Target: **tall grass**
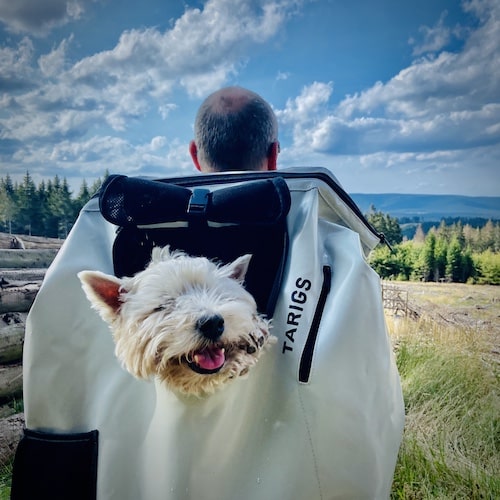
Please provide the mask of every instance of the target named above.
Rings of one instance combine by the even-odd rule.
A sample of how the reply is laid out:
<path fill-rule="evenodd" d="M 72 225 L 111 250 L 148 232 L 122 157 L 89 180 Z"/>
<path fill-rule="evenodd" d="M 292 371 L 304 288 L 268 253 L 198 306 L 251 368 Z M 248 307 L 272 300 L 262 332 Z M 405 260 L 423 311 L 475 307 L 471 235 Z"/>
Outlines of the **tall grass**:
<path fill-rule="evenodd" d="M 11 483 L 12 463 L 8 462 L 10 463 L 0 466 L 0 500 L 10 500 Z"/>
<path fill-rule="evenodd" d="M 483 332 L 465 327 L 452 327 L 429 320 L 392 322 L 387 319 L 395 343 L 397 364 L 401 375 L 406 411 L 406 422 L 403 441 L 398 458 L 391 499 L 500 499 L 500 426 L 499 365 Z"/>

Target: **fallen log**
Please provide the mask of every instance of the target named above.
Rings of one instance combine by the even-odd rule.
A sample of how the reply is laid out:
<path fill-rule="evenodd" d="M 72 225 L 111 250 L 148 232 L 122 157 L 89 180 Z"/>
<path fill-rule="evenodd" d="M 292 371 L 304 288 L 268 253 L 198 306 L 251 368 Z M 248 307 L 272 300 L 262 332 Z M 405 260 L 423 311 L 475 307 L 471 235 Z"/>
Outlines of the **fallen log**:
<path fill-rule="evenodd" d="M 12 283 L 19 283 L 36 282 L 41 281 L 44 279 L 47 269 L 45 268 L 38 268 L 16 269 L 0 268 L 0 282 L 3 278 L 3 283 L 7 282 L 7 284 Z"/>
<path fill-rule="evenodd" d="M 28 249 L 24 250 L 12 249 L 0 249 L 0 268 L 48 268 L 57 254 L 58 250 L 53 248 L 51 249 Z"/>
<path fill-rule="evenodd" d="M 16 364 L 0 366 L 0 400 L 14 397 L 18 395 L 22 395 L 23 384 L 22 375 L 22 363 L 16 363 Z"/>
<path fill-rule="evenodd" d="M 5 233 L 0 232 L 0 248 L 9 249 L 11 246 L 12 239 L 15 235 L 18 239 L 21 238 L 26 249 L 31 249 L 54 248 L 59 249 L 65 241 L 63 239 L 55 238 L 50 238 L 37 236 L 21 235 L 16 235 Z"/>
<path fill-rule="evenodd" d="M 0 419 L 0 465 L 3 465 L 10 461 L 14 455 L 18 444 L 20 440 L 25 421 L 24 414 L 22 413 L 18 413 L 2 419 Z"/>
<path fill-rule="evenodd" d="M 11 312 L 28 312 L 41 286 L 41 282 L 32 282 L 19 285 L 9 282 L 4 279 L 0 279 L 0 314 Z"/>
<path fill-rule="evenodd" d="M 15 313 L 9 312 L 0 316 L 0 364 L 7 364 L 21 361 L 22 357 L 25 333 L 25 322 L 27 314 L 25 313 Z"/>
<path fill-rule="evenodd" d="M 27 317 L 27 313 L 9 312 L 4 314 L 0 315 L 0 333 L 2 332 L 2 328 L 8 326 L 16 324 L 20 324 L 24 325 Z"/>

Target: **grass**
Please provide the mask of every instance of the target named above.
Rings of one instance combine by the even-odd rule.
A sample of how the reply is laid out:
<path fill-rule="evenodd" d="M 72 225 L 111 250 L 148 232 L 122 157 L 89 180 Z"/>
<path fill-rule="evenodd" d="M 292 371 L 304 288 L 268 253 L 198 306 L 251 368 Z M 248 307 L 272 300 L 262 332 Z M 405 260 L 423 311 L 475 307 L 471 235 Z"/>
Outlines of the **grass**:
<path fill-rule="evenodd" d="M 4 464 L 0 465 L 0 500 L 9 500 L 10 498 L 12 467 L 13 458 L 12 460 Z M 0 407 L 0 418 L 1 418 L 16 414 L 24 411 L 24 407 L 22 398 L 14 398 Z"/>
<path fill-rule="evenodd" d="M 9 500 L 10 498 L 11 483 L 12 463 L 10 462 L 6 464 L 1 466 L 0 467 L 0 500 Z"/>
<path fill-rule="evenodd" d="M 500 498 L 500 398 L 499 391 L 500 373 L 497 354 L 492 351 L 491 340 L 482 329 L 465 326 L 450 325 L 423 318 L 418 321 L 404 320 L 394 323 L 388 317 L 388 323 L 396 348 L 396 358 L 402 381 L 406 412 L 406 422 L 403 441 L 398 458 L 391 497 L 393 499 L 489 499 Z"/>

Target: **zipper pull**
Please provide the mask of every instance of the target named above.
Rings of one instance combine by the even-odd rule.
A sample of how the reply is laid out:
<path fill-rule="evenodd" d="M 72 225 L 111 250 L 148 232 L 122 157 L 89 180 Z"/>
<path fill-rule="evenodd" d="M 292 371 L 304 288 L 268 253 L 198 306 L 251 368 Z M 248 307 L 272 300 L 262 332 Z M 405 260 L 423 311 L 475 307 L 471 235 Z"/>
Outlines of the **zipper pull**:
<path fill-rule="evenodd" d="M 393 253 L 394 255 L 394 250 L 386 238 L 385 234 L 383 232 L 379 232 L 378 234 L 381 243 L 386 245 L 389 249 L 392 255 Z"/>

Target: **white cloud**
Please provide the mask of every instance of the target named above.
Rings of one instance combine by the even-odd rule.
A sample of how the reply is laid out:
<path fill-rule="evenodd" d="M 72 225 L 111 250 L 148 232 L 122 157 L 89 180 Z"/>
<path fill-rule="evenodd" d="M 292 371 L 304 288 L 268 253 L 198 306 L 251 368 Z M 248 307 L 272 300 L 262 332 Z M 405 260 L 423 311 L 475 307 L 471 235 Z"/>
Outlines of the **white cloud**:
<path fill-rule="evenodd" d="M 16 48 L 0 48 L 0 88 L 28 89 L 19 93 L 9 105 L 16 108 L 16 113 L 0 116 L 3 138 L 22 141 L 43 139 L 57 141 L 67 137 L 76 138 L 88 133 L 91 127 L 108 127 L 117 132 L 125 131 L 130 123 L 143 117 L 152 110 L 157 109 L 165 120 L 173 107 L 163 104 L 178 84 L 191 96 L 200 97 L 219 87 L 238 71 L 238 67 L 249 46 L 263 43 L 276 34 L 295 5 L 295 0 L 286 0 L 249 2 L 245 0 L 208 0 L 203 9 L 188 8 L 172 27 L 163 32 L 155 28 L 125 31 L 115 47 L 74 62 L 69 61 L 67 55 L 73 37 L 65 39 L 49 52 L 40 56 L 35 65 L 33 45 L 29 38 L 24 38 Z M 18 9 L 8 9 L 5 2 L 0 4 L 0 14 L 11 12 L 11 18 L 29 20 L 22 15 L 33 3 L 27 0 L 22 0 Z M 69 2 L 51 0 L 52 18 L 62 11 L 67 15 Z M 71 13 L 76 16 L 82 12 L 86 2 L 73 2 Z"/>
<path fill-rule="evenodd" d="M 105 82 L 125 82 L 132 91 L 145 91 L 156 98 L 161 98 L 170 92 L 175 82 L 179 82 L 190 94 L 198 97 L 218 87 L 231 75 L 235 73 L 237 64 L 244 56 L 249 46 L 255 44 L 263 44 L 276 34 L 285 21 L 287 12 L 295 5 L 295 0 L 249 2 L 245 0 L 209 0 L 202 9 L 190 8 L 177 20 L 171 29 L 161 32 L 154 28 L 124 32 L 116 46 L 111 50 L 99 53 L 78 62 L 71 71 L 74 80 L 96 86 Z M 133 75 L 142 74 L 142 80 L 131 81 Z"/>
<path fill-rule="evenodd" d="M 264 43 L 277 33 L 298 0 L 263 0 L 252 2 L 241 0 L 208 0 L 202 9 L 189 9 L 165 32 L 155 28 L 125 31 L 113 48 L 76 61 L 70 59 L 72 45 L 79 43 L 72 36 L 59 42 L 53 49 L 41 55 L 36 54 L 32 40 L 26 37 L 17 43 L 8 40 L 0 49 L 0 130 L 2 172 L 8 172 L 15 178 L 29 170 L 35 180 L 53 176 L 55 172 L 77 185 L 84 178 L 101 176 L 105 168 L 131 175 L 162 176 L 180 174 L 193 169 L 185 142 L 154 135 L 147 139 L 147 132 L 141 133 L 141 139 L 128 138 L 127 130 L 156 110 L 165 121 L 178 107 L 170 102 L 174 88 L 182 87 L 191 96 L 200 97 L 218 88 L 239 71 L 250 47 Z M 6 22 L 12 32 L 28 31 L 35 35 L 46 34 L 51 28 L 81 16 L 90 1 L 71 2 L 51 0 L 42 3 L 46 9 L 41 17 L 36 16 L 39 0 L 0 0 L 0 20 Z"/>
<path fill-rule="evenodd" d="M 443 24 L 448 13 L 445 10 L 442 14 L 438 22 L 434 27 L 422 26 L 420 27 L 419 31 L 422 36 L 421 40 L 410 39 L 410 43 L 414 46 L 413 55 L 418 56 L 430 52 L 437 52 L 447 46 L 451 39 L 452 35 L 452 29 Z"/>
<path fill-rule="evenodd" d="M 49 78 L 56 77 L 61 74 L 62 71 L 66 69 L 67 65 L 66 56 L 69 44 L 71 43 L 73 36 L 68 39 L 62 40 L 57 48 L 53 49 L 50 53 L 40 56 L 38 60 L 38 64 L 41 71 L 44 76 Z"/>
<path fill-rule="evenodd" d="M 184 170 L 194 170 L 187 153 L 187 145 L 175 141 L 168 142 L 165 137 L 156 136 L 145 142 L 136 144 L 118 136 L 94 136 L 82 141 L 63 140 L 54 145 L 45 144 L 39 145 L 30 144 L 25 148 L 16 152 L 16 161 L 26 166 L 23 172 L 28 168 L 34 179 L 53 176 L 51 172 L 58 172 L 60 176 L 66 176 L 75 190 L 83 178 L 94 179 L 103 175 L 105 169 L 109 169 L 110 173 L 120 173 L 128 175 L 146 175 L 158 177 L 164 177 L 168 175 L 180 174 Z"/>
<path fill-rule="evenodd" d="M 322 149 L 320 145 L 324 137 L 317 137 L 323 135 L 322 130 L 329 125 L 324 122 L 334 119 L 328 113 L 327 105 L 333 90 L 333 83 L 314 82 L 310 85 L 303 88 L 301 94 L 293 99 L 288 99 L 284 110 L 274 110 L 280 123 L 293 129 L 293 141 L 296 148 L 309 147 L 314 143 L 313 149 Z"/>
<path fill-rule="evenodd" d="M 248 47 L 249 43 L 264 43 L 275 35 L 286 19 L 286 14 L 296 2 L 290 1 L 281 1 L 267 2 L 263 1 L 251 2 L 244 0 L 209 0 L 202 9 L 189 9 L 177 21 L 172 30 L 165 33 L 161 47 L 163 59 L 167 68 L 176 68 L 178 71 L 192 73 L 215 63 L 218 65 L 228 58 L 233 60 L 242 53 L 242 49 Z M 168 50 L 173 46 L 177 47 L 176 51 Z"/>
<path fill-rule="evenodd" d="M 291 77 L 291 73 L 289 72 L 285 72 L 279 71 L 276 76 L 276 80 L 279 81 L 283 81 L 287 80 Z"/>
<path fill-rule="evenodd" d="M 190 8 L 165 31 L 154 28 L 130 30 L 123 33 L 113 48 L 76 61 L 70 59 L 70 50 L 78 41 L 70 37 L 61 41 L 45 54 L 36 55 L 31 38 L 26 37 L 14 45 L 0 47 L 0 140 L 2 144 L 2 168 L 41 173 L 47 168 L 101 175 L 104 167 L 131 174 L 165 175 L 174 171 L 193 170 L 184 143 L 143 131 L 138 139 L 128 138 L 126 132 L 151 113 L 166 121 L 181 111 L 172 103 L 174 91 L 181 88 L 190 96 L 199 98 L 232 80 L 243 70 L 252 48 L 272 40 L 282 29 L 299 2 L 295 0 L 208 0 L 201 9 Z M 453 34 L 443 15 L 433 28 L 422 28 L 420 41 L 414 43 L 415 61 L 386 82 L 378 82 L 362 92 L 344 98 L 337 106 L 330 103 L 335 88 L 332 82 L 312 82 L 282 108 L 276 110 L 282 132 L 292 137 L 290 148 L 283 141 L 282 164 L 336 164 L 347 173 L 353 172 L 369 186 L 374 186 L 379 169 L 406 169 L 410 174 L 424 168 L 436 175 L 458 168 L 462 156 L 479 170 L 499 160 L 500 108 L 500 66 L 493 62 L 500 60 L 500 4 L 494 0 L 473 0 L 463 4 L 468 13 L 478 18 L 478 25 L 468 30 L 461 51 L 448 52 L 444 49 Z M 0 20 L 8 19 L 12 30 L 38 22 L 35 33 L 80 16 L 91 0 L 71 3 L 75 10 L 68 9 L 69 2 L 50 0 L 51 14 L 36 22 L 24 11 L 37 0 L 0 0 Z M 286 80 L 290 74 L 278 72 L 275 80 Z"/>
<path fill-rule="evenodd" d="M 277 112 L 282 132 L 291 131 L 293 144 L 282 151 L 281 160 L 286 165 L 330 165 L 348 189 L 367 192 L 385 191 L 381 179 L 387 179 L 386 173 L 390 172 L 390 188 L 398 192 L 454 192 L 466 190 L 471 194 L 486 193 L 497 196 L 500 191 L 500 179 L 498 172 L 500 153 L 500 65 L 492 63 L 500 59 L 500 3 L 494 0 L 475 0 L 465 4 L 465 9 L 480 20 L 476 28 L 470 28 L 461 50 L 455 53 L 440 50 L 447 41 L 445 17 L 441 18 L 434 30 L 425 31 L 425 42 L 415 51 L 419 53 L 438 52 L 418 59 L 387 82 L 377 82 L 365 91 L 346 97 L 335 107 L 330 103 L 333 87 L 331 83 L 316 82 L 304 88 L 299 96 L 288 100 L 285 107 Z"/>
<path fill-rule="evenodd" d="M 432 151 L 439 147 L 459 150 L 499 143 L 500 101 L 500 65 L 491 62 L 500 60 L 500 4 L 493 0 L 469 3 L 467 8 L 481 19 L 483 23 L 471 32 L 460 53 L 445 52 L 415 60 L 413 64 L 401 71 L 386 83 L 378 82 L 363 92 L 344 98 L 334 110 L 329 104 L 332 85 L 316 82 L 305 89 L 296 99 L 287 101 L 286 108 L 277 112 L 282 124 L 293 127 L 294 146 L 297 150 L 308 146 L 314 150 L 339 154 L 370 154 L 376 151 Z M 443 17 L 438 24 L 443 23 Z"/>
<path fill-rule="evenodd" d="M 177 105 L 173 103 L 164 103 L 166 104 L 162 104 L 158 107 L 158 111 L 163 120 L 166 120 L 169 115 L 173 110 L 177 109 Z"/>
<path fill-rule="evenodd" d="M 155 136 L 151 141 L 150 146 L 152 151 L 156 151 L 162 148 L 167 144 L 167 139 L 163 136 Z"/>
<path fill-rule="evenodd" d="M 235 69 L 235 65 L 229 64 L 223 64 L 218 67 L 212 68 L 212 70 L 208 72 L 203 72 L 199 74 L 188 74 L 184 76 L 181 76 L 179 82 L 181 85 L 191 97 L 200 98 L 204 97 L 216 89 L 222 87 L 227 80 L 232 76 L 237 74 L 237 70 Z"/>
<path fill-rule="evenodd" d="M 98 0 L 0 0 L 0 19 L 6 26 L 8 30 L 14 33 L 28 33 L 31 35 L 41 36 L 45 35 L 53 28 L 67 23 L 80 18 L 88 4 Z"/>
<path fill-rule="evenodd" d="M 21 92 L 33 86 L 35 70 L 32 68 L 32 64 L 34 55 L 34 49 L 32 41 L 26 37 L 18 43 L 17 47 L 0 47 L 0 90 L 7 91 L 16 91 Z"/>

